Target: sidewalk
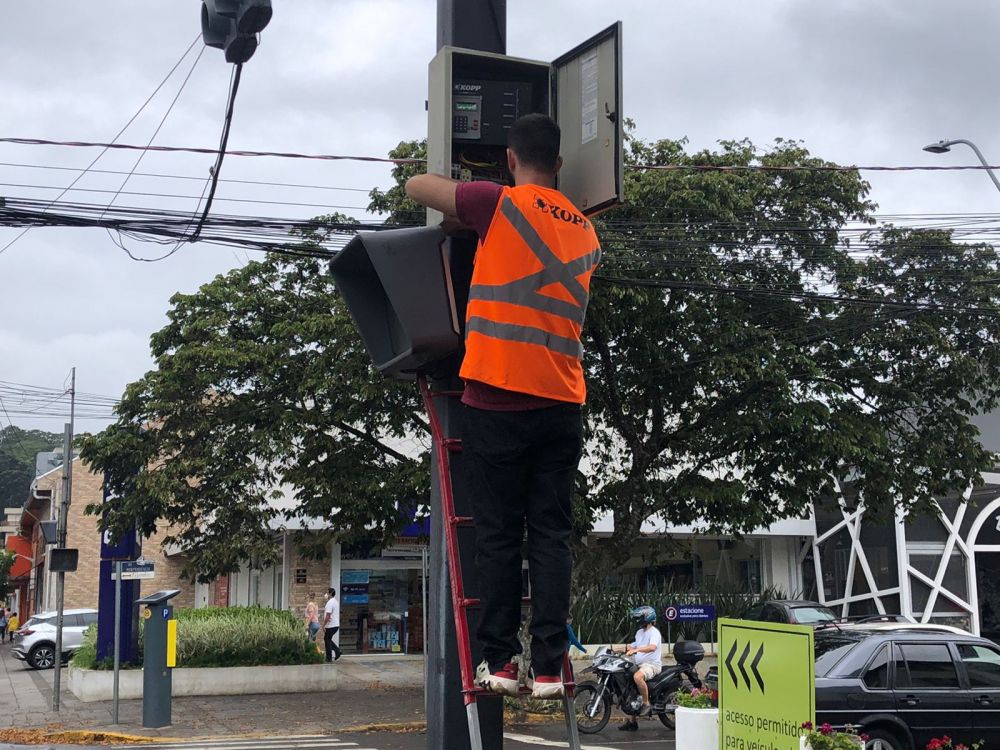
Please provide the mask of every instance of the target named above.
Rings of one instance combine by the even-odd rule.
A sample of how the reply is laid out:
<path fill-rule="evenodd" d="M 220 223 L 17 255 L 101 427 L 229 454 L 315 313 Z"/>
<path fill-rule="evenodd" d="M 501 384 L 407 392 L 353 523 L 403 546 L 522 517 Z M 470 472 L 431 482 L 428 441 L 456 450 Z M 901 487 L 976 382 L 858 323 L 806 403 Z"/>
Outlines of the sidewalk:
<path fill-rule="evenodd" d="M 390 659 L 375 660 L 358 657 L 359 664 L 354 664 L 354 657 L 343 657 L 332 669 L 342 669 L 341 675 L 352 675 L 361 689 L 316 693 L 174 698 L 172 704 L 173 725 L 162 729 L 143 729 L 141 700 L 120 701 L 119 725 L 112 724 L 112 702 L 83 703 L 65 688 L 67 675 L 64 670 L 61 709 L 58 713 L 51 711 L 53 670 L 32 671 L 10 655 L 10 647 L 4 643 L 0 648 L 0 728 L 34 728 L 89 729 L 159 737 L 195 737 L 250 734 L 324 734 L 369 724 L 406 723 L 424 720 L 422 678 L 412 687 L 385 687 L 401 682 L 402 676 L 412 683 L 412 665 L 401 665 Z"/>

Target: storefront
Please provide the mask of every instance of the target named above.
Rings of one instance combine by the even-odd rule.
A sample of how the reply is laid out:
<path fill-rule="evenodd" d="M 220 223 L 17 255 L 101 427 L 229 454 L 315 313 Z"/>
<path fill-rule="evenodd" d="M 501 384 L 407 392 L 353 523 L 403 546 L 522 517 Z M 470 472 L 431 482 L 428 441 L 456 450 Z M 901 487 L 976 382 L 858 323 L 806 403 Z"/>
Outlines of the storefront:
<path fill-rule="evenodd" d="M 348 559 L 342 556 L 340 563 L 340 581 L 341 621 L 340 644 L 345 653 L 364 654 L 387 653 L 420 654 L 424 652 L 424 620 L 427 568 L 426 548 L 419 545 L 400 545 L 385 550 L 379 558 Z"/>

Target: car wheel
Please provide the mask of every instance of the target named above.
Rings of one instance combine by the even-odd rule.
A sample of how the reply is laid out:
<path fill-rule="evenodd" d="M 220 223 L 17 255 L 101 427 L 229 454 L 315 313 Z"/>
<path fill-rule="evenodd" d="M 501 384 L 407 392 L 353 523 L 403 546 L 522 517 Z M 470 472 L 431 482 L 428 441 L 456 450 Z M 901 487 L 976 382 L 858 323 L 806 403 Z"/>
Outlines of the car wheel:
<path fill-rule="evenodd" d="M 907 750 L 898 737 L 889 731 L 882 729 L 863 730 L 869 738 L 865 745 L 865 750 Z"/>
<path fill-rule="evenodd" d="M 605 693 L 597 704 L 598 686 L 593 682 L 585 682 L 576 684 L 574 691 L 574 710 L 579 731 L 585 734 L 592 734 L 597 733 L 604 729 L 610 719 L 611 709 L 610 697 Z"/>
<path fill-rule="evenodd" d="M 53 646 L 49 644 L 39 644 L 32 648 L 28 655 L 27 663 L 34 669 L 44 669 L 53 668 L 55 661 L 55 650 Z"/>

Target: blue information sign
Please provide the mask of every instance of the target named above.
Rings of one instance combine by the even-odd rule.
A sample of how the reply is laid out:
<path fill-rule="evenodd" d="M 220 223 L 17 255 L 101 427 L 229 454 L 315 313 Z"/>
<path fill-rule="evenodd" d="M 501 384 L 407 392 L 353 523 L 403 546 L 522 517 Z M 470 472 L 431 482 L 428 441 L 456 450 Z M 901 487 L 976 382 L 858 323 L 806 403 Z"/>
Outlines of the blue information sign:
<path fill-rule="evenodd" d="M 665 619 L 670 622 L 703 622 L 714 621 L 716 618 L 716 613 L 714 605 L 708 604 L 679 604 L 666 607 L 664 613 Z"/>

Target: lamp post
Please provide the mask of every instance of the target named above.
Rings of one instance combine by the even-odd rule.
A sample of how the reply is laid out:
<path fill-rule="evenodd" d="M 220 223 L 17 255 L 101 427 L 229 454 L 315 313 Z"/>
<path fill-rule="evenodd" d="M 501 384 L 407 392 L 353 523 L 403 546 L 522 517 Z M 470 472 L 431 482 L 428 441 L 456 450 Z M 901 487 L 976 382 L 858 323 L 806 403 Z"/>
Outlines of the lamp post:
<path fill-rule="evenodd" d="M 924 147 L 923 150 L 928 152 L 937 154 L 949 152 L 952 145 L 963 144 L 969 146 L 974 152 L 999 192 L 1000 190 L 1000 182 L 991 169 L 989 164 L 976 144 L 971 141 L 964 139 L 956 139 L 954 140 L 942 140 Z"/>

